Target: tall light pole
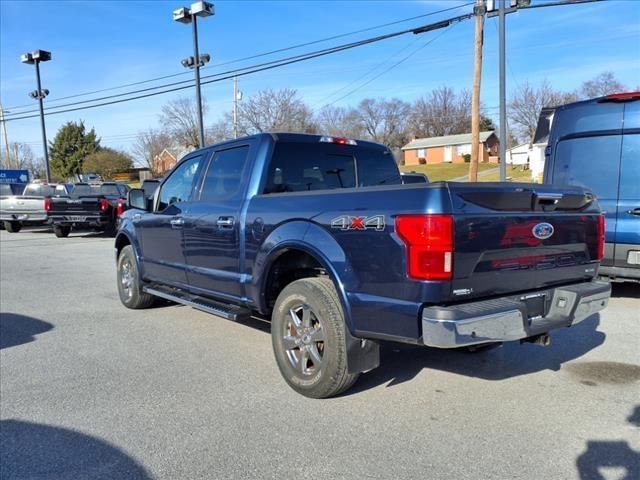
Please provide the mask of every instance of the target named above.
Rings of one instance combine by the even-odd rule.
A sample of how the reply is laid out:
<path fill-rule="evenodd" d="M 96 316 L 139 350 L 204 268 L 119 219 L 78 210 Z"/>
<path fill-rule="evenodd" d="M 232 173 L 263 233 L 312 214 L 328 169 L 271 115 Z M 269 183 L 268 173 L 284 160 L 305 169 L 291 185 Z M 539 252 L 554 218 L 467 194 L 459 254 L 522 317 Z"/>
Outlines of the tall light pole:
<path fill-rule="evenodd" d="M 197 17 L 203 18 L 214 15 L 214 4 L 204 1 L 199 1 L 191 5 L 191 8 L 183 7 L 173 11 L 173 20 L 182 23 L 191 23 L 193 32 L 194 55 L 181 61 L 182 65 L 188 68 L 193 68 L 195 72 L 196 88 L 196 96 L 199 126 L 199 138 L 200 148 L 205 146 L 203 118 L 203 112 L 201 94 L 200 68 L 210 60 L 209 54 L 200 55 L 199 51 L 197 25 Z"/>
<path fill-rule="evenodd" d="M 49 165 L 48 150 L 45 125 L 43 99 L 49 94 L 49 90 L 45 89 L 42 89 L 39 65 L 42 62 L 51 61 L 51 53 L 43 50 L 37 50 L 33 52 L 21 55 L 21 62 L 27 64 L 34 64 L 36 69 L 37 86 L 37 90 L 30 92 L 28 95 L 35 99 L 38 99 L 39 105 L 41 125 L 41 129 L 47 182 L 51 181 L 50 167 Z"/>

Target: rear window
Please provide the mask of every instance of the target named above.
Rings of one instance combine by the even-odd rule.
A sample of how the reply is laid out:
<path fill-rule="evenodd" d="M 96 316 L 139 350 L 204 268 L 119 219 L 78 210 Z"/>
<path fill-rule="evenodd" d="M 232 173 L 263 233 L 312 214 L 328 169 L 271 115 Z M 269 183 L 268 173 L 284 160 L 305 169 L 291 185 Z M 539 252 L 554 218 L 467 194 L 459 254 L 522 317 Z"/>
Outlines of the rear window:
<path fill-rule="evenodd" d="M 101 185 L 97 191 L 99 194 L 106 195 L 111 195 L 115 196 L 117 195 L 121 195 L 122 192 L 121 192 L 116 184 L 104 184 L 106 185 Z"/>
<path fill-rule="evenodd" d="M 5 196 L 20 195 L 24 189 L 24 185 L 20 184 L 0 184 L 0 195 Z"/>
<path fill-rule="evenodd" d="M 327 144 L 282 142 L 277 143 L 267 173 L 267 181 L 263 194 L 276 193 L 323 190 L 387 184 L 401 184 L 401 179 L 397 166 L 390 152 L 382 147 L 374 148 Z"/>
<path fill-rule="evenodd" d="M 553 168 L 553 183 L 575 185 L 591 189 L 600 199 L 611 198 L 617 198 L 618 189 L 621 142 L 621 135 L 612 135 L 608 136 L 598 136 L 565 140 L 558 143 L 555 155 L 555 160 Z"/>
<path fill-rule="evenodd" d="M 55 187 L 48 185 L 30 185 L 25 188 L 23 195 L 28 196 L 37 196 L 50 197 L 55 195 Z"/>

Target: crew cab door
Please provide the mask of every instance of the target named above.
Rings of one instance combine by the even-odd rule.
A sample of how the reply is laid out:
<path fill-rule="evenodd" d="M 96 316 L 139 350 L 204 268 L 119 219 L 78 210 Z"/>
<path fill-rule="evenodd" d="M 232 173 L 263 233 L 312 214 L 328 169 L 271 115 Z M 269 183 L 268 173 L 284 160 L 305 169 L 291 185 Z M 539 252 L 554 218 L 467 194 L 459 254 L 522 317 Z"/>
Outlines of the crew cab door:
<path fill-rule="evenodd" d="M 173 170 L 160 186 L 156 195 L 152 212 L 141 215 L 134 223 L 138 238 L 141 244 L 142 260 L 145 278 L 170 285 L 181 286 L 186 285 L 185 258 L 183 252 L 183 231 L 184 221 L 183 214 L 191 204 L 193 192 L 201 165 L 205 163 L 205 158 L 208 153 L 201 152 L 184 160 Z"/>
<path fill-rule="evenodd" d="M 240 246 L 242 232 L 240 217 L 249 175 L 249 162 L 251 145 L 246 143 L 229 145 L 213 152 L 210 160 L 203 171 L 198 201 L 193 202 L 184 216 L 184 236 L 188 283 L 192 291 L 233 299 L 238 299 L 243 296 L 243 288 L 241 278 L 241 263 L 243 258 Z"/>
<path fill-rule="evenodd" d="M 616 228 L 614 266 L 625 268 L 640 268 L 640 256 L 637 252 L 640 248 L 640 101 L 625 103 L 624 120 L 624 132 L 622 140 L 622 146 L 620 172 L 619 195 Z"/>

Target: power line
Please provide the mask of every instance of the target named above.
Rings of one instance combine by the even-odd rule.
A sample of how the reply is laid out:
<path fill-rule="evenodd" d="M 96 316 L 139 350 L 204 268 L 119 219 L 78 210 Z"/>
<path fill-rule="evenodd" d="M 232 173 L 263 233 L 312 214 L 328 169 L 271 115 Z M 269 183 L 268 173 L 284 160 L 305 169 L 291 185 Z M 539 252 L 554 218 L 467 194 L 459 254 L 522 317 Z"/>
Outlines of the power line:
<path fill-rule="evenodd" d="M 216 64 L 204 68 L 208 69 L 222 66 L 262 57 L 324 42 L 390 26 L 454 10 L 472 5 L 473 1 L 453 7 L 450 7 L 436 11 L 411 17 L 354 31 L 323 38 L 316 40 L 253 55 Z M 149 79 L 91 91 L 50 99 L 48 103 L 58 102 L 63 100 L 100 93 L 143 84 L 188 74 L 191 72 L 180 72 L 178 73 L 165 75 Z M 24 104 L 6 108 L 7 110 L 23 108 L 32 106 L 29 104 Z M 30 113 L 30 111 L 15 112 L 19 114 Z M 125 93 L 120 95 L 127 95 Z"/>
<path fill-rule="evenodd" d="M 272 69 L 303 61 L 378 42 L 410 33 L 420 33 L 447 27 L 454 23 L 462 21 L 472 17 L 474 13 L 469 13 L 419 27 L 390 33 L 312 52 L 239 69 L 208 76 L 203 78 L 219 77 L 201 82 L 202 85 L 214 83 L 238 76 L 242 76 Z M 53 115 L 120 103 L 149 97 L 191 88 L 190 84 L 127 98 L 123 98 L 85 106 L 53 111 L 46 110 L 44 115 Z M 15 114 L 4 121 L 11 121 L 32 118 L 38 115 L 22 115 L 27 112 L 21 112 L 21 114 Z M 139 93 L 137 91 L 91 100 L 96 101 Z M 153 88 L 153 89 L 166 87 L 186 82 L 176 82 L 176 83 Z M 89 101 L 81 101 L 67 106 L 77 105 Z M 152 90 L 150 89 L 142 89 L 142 91 Z M 53 108 L 62 108 L 61 105 Z"/>
<path fill-rule="evenodd" d="M 389 67 L 357 87 L 353 89 L 344 95 L 333 101 L 324 105 L 323 108 L 334 104 L 344 99 L 375 80 L 386 73 L 402 63 L 407 60 L 416 53 L 429 45 L 445 34 L 445 33 L 451 29 L 453 24 L 450 24 L 445 30 L 416 49 Z"/>
<path fill-rule="evenodd" d="M 219 80 L 247 74 L 242 72 L 247 69 L 263 67 L 273 65 L 280 66 L 282 62 L 299 59 L 304 60 L 327 54 L 332 53 L 383 40 L 411 32 L 415 32 L 416 29 L 408 29 L 401 32 L 396 32 L 354 42 L 294 56 L 262 63 L 233 70 L 228 70 L 224 72 L 203 76 L 202 79 L 207 79 L 230 75 Z M 148 92 L 162 88 L 186 85 L 182 88 L 189 88 L 193 85 L 194 81 L 190 79 L 128 92 L 90 99 L 51 107 L 46 109 L 49 114 L 62 112 L 52 111 L 66 107 L 112 99 L 140 93 Z M 28 118 L 23 115 L 30 113 L 38 112 L 38 109 L 11 113 L 6 119 Z M 438 25 L 444 22 L 437 22 L 437 23 L 421 27 L 419 29 L 427 28 L 434 25 Z M 167 90 L 166 92 L 181 90 L 177 89 Z M 201 82 L 203 84 L 212 82 Z"/>

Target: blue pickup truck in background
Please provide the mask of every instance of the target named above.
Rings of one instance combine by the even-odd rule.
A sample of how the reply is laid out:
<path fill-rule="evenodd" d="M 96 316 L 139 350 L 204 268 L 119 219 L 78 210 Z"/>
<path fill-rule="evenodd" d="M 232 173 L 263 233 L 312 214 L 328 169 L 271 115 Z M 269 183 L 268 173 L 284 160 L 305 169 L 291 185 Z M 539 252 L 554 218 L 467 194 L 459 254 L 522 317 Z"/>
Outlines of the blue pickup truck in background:
<path fill-rule="evenodd" d="M 392 341 L 442 348 L 468 347 L 517 340 L 548 344 L 550 330 L 573 325 L 607 306 L 610 284 L 596 280 L 604 248 L 604 220 L 595 197 L 586 188 L 528 184 L 439 182 L 404 185 L 390 149 L 367 141 L 313 135 L 264 133 L 207 147 L 186 155 L 162 181 L 151 200 L 139 188 L 129 191 L 129 210 L 123 213 L 115 242 L 118 292 L 123 305 L 133 309 L 149 307 L 157 296 L 234 320 L 255 316 L 269 319 L 275 359 L 284 378 L 295 391 L 315 399 L 336 395 L 353 385 L 360 373 L 378 367 L 380 341 Z"/>

